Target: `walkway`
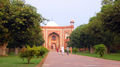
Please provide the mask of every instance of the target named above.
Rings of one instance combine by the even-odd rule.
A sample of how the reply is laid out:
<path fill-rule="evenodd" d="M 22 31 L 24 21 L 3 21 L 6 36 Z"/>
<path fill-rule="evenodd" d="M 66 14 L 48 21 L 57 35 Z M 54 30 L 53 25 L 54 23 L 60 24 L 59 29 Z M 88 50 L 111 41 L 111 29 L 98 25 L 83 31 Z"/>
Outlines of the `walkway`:
<path fill-rule="evenodd" d="M 96 58 L 84 56 L 75 55 L 71 55 L 67 56 L 66 54 L 64 55 L 63 56 L 58 54 L 59 53 L 53 52 L 49 52 L 48 56 L 45 61 L 43 65 L 43 67 L 120 67 L 120 61 L 105 60 L 105 59 Z"/>

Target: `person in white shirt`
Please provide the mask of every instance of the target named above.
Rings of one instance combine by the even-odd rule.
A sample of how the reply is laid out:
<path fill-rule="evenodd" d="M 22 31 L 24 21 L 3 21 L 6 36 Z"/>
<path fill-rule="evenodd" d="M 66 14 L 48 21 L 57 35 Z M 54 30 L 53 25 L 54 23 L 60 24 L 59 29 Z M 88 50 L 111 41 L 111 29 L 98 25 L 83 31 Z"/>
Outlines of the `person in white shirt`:
<path fill-rule="evenodd" d="M 64 47 L 61 47 L 62 56 L 64 53 Z"/>

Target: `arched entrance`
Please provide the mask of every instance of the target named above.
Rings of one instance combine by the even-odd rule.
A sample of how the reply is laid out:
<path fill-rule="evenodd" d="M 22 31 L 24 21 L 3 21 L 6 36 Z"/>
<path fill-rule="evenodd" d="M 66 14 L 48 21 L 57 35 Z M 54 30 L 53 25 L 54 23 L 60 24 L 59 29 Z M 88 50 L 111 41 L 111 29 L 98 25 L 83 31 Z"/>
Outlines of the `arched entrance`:
<path fill-rule="evenodd" d="M 48 45 L 49 49 L 55 50 L 56 48 L 60 48 L 60 38 L 58 34 L 54 32 L 48 35 Z"/>

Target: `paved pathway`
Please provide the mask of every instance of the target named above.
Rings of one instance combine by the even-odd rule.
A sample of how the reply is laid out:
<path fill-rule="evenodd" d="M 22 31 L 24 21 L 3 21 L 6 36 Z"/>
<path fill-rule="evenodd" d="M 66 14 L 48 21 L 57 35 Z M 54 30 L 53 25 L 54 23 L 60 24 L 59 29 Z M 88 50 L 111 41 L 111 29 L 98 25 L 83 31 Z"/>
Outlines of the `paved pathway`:
<path fill-rule="evenodd" d="M 120 67 L 120 61 L 116 61 L 108 60 L 97 58 L 90 57 L 77 55 L 71 55 L 67 56 L 66 54 L 62 56 L 63 55 L 59 55 L 58 53 L 51 51 L 53 52 L 49 52 L 48 56 L 45 61 L 43 65 L 43 67 Z"/>

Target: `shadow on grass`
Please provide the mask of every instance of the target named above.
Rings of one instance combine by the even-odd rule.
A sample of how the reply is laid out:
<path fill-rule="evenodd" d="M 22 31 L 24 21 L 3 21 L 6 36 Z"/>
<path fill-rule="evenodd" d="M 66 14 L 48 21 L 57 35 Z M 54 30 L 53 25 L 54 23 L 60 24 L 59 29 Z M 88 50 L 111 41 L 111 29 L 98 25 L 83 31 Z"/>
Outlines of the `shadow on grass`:
<path fill-rule="evenodd" d="M 18 63 L 14 63 L 17 64 L 29 64 L 26 62 L 16 62 Z M 28 63 L 31 64 L 36 64 L 34 63 Z"/>

